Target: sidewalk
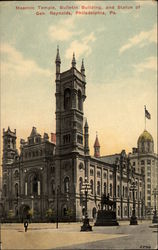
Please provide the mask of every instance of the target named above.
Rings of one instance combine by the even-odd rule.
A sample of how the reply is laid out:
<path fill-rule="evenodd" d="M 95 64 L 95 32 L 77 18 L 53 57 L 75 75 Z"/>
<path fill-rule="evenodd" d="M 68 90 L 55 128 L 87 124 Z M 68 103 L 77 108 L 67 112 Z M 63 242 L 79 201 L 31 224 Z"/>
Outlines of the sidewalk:
<path fill-rule="evenodd" d="M 147 245 L 155 247 L 156 242 L 155 241 L 156 234 L 153 234 L 153 229 L 148 227 L 150 222 L 144 221 L 137 226 L 129 226 L 129 221 L 121 221 L 120 226 L 108 227 L 93 227 L 93 232 L 80 232 L 80 230 L 82 223 L 59 223 L 59 227 L 60 228 L 56 229 L 56 224 L 52 223 L 47 224 L 37 223 L 29 224 L 28 230 L 25 234 L 23 224 L 1 224 L 2 249 L 12 250 L 14 249 L 18 250 L 33 249 L 56 249 L 54 248 L 65 249 L 109 249 L 109 243 L 115 250 L 123 242 L 128 243 L 128 245 L 133 247 L 133 243 L 131 241 L 135 242 L 139 240 L 139 248 L 143 244 L 149 244 Z M 144 240 L 142 235 L 140 234 L 144 233 Z M 149 242 L 148 238 L 151 238 L 151 242 Z"/>

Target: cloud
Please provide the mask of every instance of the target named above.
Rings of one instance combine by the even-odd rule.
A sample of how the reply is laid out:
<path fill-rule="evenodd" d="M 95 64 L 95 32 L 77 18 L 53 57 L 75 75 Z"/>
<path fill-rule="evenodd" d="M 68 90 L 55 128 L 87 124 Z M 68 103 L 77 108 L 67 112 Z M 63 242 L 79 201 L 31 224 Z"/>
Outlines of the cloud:
<path fill-rule="evenodd" d="M 150 70 L 157 71 L 157 58 L 155 57 L 148 57 L 150 58 L 145 58 L 147 59 L 143 62 L 135 65 L 134 66 L 136 70 L 136 71 L 140 73 L 145 71 L 146 70 Z"/>
<path fill-rule="evenodd" d="M 84 37 L 80 40 L 75 40 L 72 42 L 71 42 L 70 46 L 66 51 L 65 56 L 67 59 L 71 59 L 72 57 L 73 52 L 77 53 L 76 54 L 76 58 L 78 58 L 82 55 L 84 54 L 84 56 L 88 56 L 91 52 L 92 51 L 90 45 L 90 44 L 96 40 L 96 38 L 94 34 L 94 32 L 91 32 L 90 34 Z"/>
<path fill-rule="evenodd" d="M 87 97 L 84 104 L 84 114 L 87 118 L 90 130 L 90 147 L 92 151 L 95 138 L 95 131 L 98 131 L 99 135 L 99 139 L 101 146 L 101 154 L 108 154 L 114 152 L 119 152 L 124 148 L 129 151 L 130 151 L 132 147 L 136 145 L 137 139 L 144 127 L 144 121 L 143 117 L 144 113 L 144 104 L 146 103 L 152 115 L 152 121 L 150 125 L 151 133 L 154 137 L 155 144 L 157 140 L 156 131 L 156 127 L 157 115 L 156 104 L 157 100 L 156 83 L 152 81 L 149 85 L 147 79 L 142 80 L 136 74 L 134 77 L 126 78 L 118 78 L 109 83 L 95 84 L 92 83 L 93 79 L 89 79 L 87 83 L 86 94 Z"/>
<path fill-rule="evenodd" d="M 81 34 L 82 31 L 76 31 L 75 26 L 75 17 L 73 17 L 66 19 L 62 19 L 62 20 L 58 22 L 58 24 L 50 26 L 48 31 L 50 36 L 51 40 L 56 41 L 67 41 L 71 39 L 74 35 L 78 35 Z"/>
<path fill-rule="evenodd" d="M 157 41 L 157 25 L 155 24 L 152 30 L 148 31 L 143 31 L 128 40 L 128 42 L 121 47 L 119 51 L 120 54 L 129 49 L 135 46 L 140 45 L 138 46 L 142 47 L 149 43 L 156 43 Z"/>
<path fill-rule="evenodd" d="M 141 5 L 149 5 L 147 6 L 152 5 L 158 2 L 156 1 L 158 0 L 149 0 L 151 1 L 147 0 L 141 1 L 140 0 L 136 0 L 135 3 L 137 5 L 141 4 L 139 5 L 143 6 Z"/>
<path fill-rule="evenodd" d="M 1 60 L 1 69 L 4 74 L 10 73 L 10 74 L 12 73 L 16 75 L 23 76 L 28 76 L 34 73 L 39 74 L 45 76 L 50 76 L 51 74 L 51 72 L 49 70 L 40 68 L 36 62 L 30 59 L 25 59 L 21 52 L 20 52 L 15 48 L 9 44 L 7 43 L 2 43 L 1 46 L 0 51 L 2 59 Z"/>

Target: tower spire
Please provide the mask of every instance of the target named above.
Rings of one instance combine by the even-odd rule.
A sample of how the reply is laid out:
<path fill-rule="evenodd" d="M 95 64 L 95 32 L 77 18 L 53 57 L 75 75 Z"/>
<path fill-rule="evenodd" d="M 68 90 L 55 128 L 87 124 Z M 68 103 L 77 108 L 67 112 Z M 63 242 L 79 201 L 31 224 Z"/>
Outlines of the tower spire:
<path fill-rule="evenodd" d="M 96 137 L 94 145 L 94 157 L 100 157 L 100 146 L 98 138 L 98 134 L 96 131 Z"/>
<path fill-rule="evenodd" d="M 58 62 L 60 65 L 61 61 L 59 51 L 59 44 L 57 47 L 57 52 L 56 59 L 55 63 L 57 64 Z"/>
<path fill-rule="evenodd" d="M 60 73 L 60 67 L 61 61 L 59 51 L 59 46 L 57 46 L 57 51 L 55 63 L 56 65 L 56 73 L 57 79 Z"/>
<path fill-rule="evenodd" d="M 85 73 L 84 60 L 83 58 L 82 60 L 81 69 L 81 73 L 84 74 Z"/>
<path fill-rule="evenodd" d="M 72 66 L 72 67 L 76 67 L 76 64 L 75 53 L 73 53 Z"/>

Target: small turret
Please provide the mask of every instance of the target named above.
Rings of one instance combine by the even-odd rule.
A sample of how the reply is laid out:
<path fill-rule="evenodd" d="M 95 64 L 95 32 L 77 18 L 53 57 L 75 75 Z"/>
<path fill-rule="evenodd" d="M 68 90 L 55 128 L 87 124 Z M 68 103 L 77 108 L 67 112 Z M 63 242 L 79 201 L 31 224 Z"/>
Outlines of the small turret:
<path fill-rule="evenodd" d="M 13 163 L 15 155 L 17 154 L 16 143 L 16 130 L 12 131 L 11 130 L 9 126 L 7 131 L 4 130 L 6 129 L 3 129 L 3 164 L 8 163 Z"/>
<path fill-rule="evenodd" d="M 58 62 L 60 65 L 61 61 L 59 51 L 59 46 L 57 46 L 57 52 L 56 59 L 55 63 L 57 64 Z"/>
<path fill-rule="evenodd" d="M 96 139 L 94 145 L 94 157 L 100 157 L 100 146 L 97 133 L 96 131 Z"/>
<path fill-rule="evenodd" d="M 82 61 L 81 68 L 81 72 L 84 76 L 85 73 L 84 60 L 83 58 Z"/>
<path fill-rule="evenodd" d="M 55 62 L 56 64 L 56 74 L 59 74 L 60 72 L 60 67 L 61 61 L 59 51 L 59 46 L 57 46 L 57 53 Z"/>
<path fill-rule="evenodd" d="M 76 63 L 75 54 L 73 53 L 72 66 L 72 67 L 76 67 Z"/>

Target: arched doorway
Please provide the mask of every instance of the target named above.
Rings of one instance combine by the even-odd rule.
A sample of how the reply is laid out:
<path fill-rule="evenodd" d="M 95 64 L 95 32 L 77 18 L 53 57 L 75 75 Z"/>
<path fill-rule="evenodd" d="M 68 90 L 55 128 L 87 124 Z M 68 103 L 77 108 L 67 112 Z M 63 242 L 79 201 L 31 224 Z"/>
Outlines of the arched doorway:
<path fill-rule="evenodd" d="M 0 203 L 0 218 L 3 218 L 4 216 L 4 208 L 2 203 Z"/>
<path fill-rule="evenodd" d="M 94 220 L 96 217 L 96 215 L 97 211 L 95 207 L 94 207 L 92 211 L 92 216 Z"/>
<path fill-rule="evenodd" d="M 30 212 L 29 214 L 30 209 L 29 205 L 24 204 L 24 206 L 23 204 L 20 208 L 20 217 L 22 221 L 22 222 L 26 219 L 30 220 Z"/>

